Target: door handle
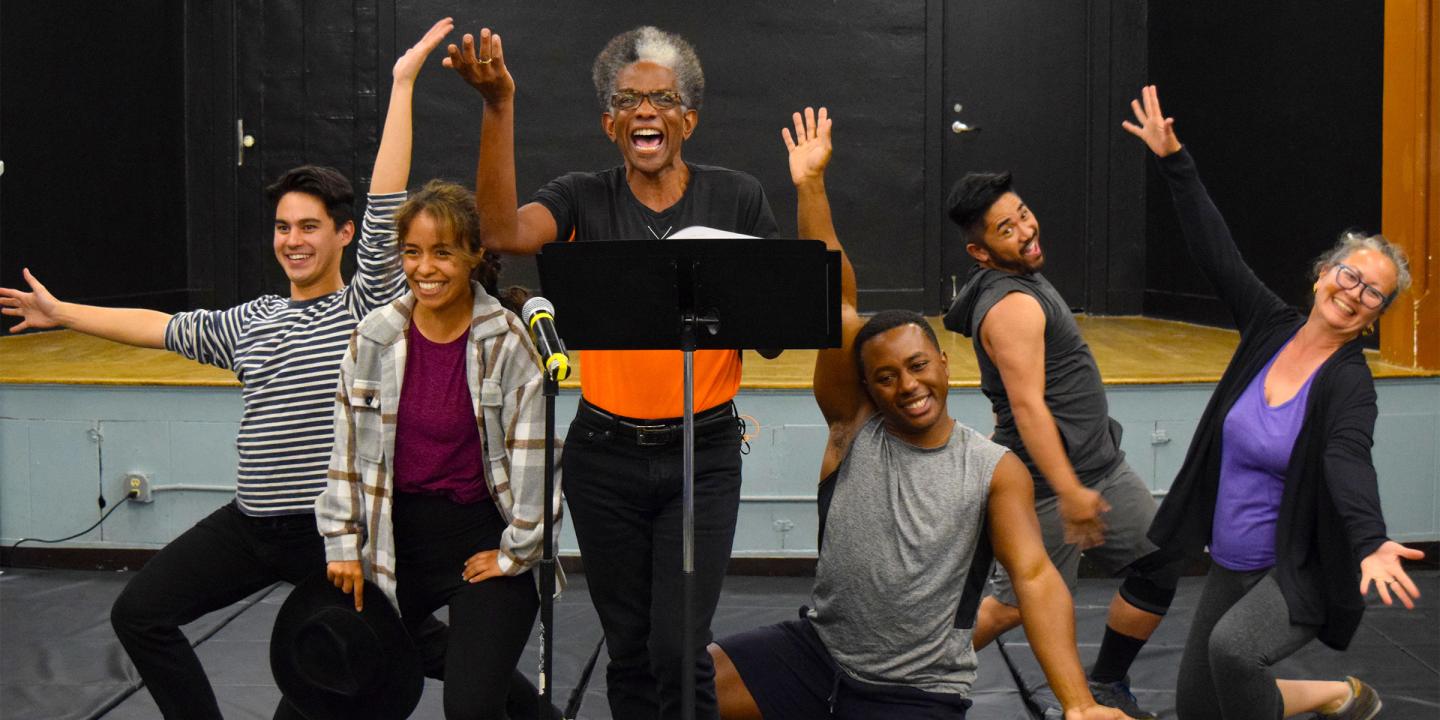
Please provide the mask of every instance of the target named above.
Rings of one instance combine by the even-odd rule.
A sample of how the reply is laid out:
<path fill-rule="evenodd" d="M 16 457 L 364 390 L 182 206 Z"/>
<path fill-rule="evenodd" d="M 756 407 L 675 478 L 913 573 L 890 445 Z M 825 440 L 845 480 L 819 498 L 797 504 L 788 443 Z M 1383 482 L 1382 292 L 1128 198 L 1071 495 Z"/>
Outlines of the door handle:
<path fill-rule="evenodd" d="M 243 119 L 237 119 L 236 124 L 236 162 L 237 166 L 243 166 L 245 157 L 245 149 L 255 146 L 255 138 L 251 135 L 245 133 Z"/>

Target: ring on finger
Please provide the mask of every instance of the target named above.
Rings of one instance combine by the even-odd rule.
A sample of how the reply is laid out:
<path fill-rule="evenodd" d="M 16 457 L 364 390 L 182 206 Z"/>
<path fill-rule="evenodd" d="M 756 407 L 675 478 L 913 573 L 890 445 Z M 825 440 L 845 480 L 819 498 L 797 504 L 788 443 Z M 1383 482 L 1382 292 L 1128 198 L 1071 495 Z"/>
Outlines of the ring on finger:
<path fill-rule="evenodd" d="M 477 61 L 481 64 L 490 64 L 493 60 L 493 58 L 482 58 Z"/>

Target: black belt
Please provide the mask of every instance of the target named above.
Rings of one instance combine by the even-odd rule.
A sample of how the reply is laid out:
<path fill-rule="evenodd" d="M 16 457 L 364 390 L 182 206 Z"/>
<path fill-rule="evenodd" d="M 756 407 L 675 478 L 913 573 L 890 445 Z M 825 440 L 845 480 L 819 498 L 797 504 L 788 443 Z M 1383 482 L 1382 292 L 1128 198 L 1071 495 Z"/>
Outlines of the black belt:
<path fill-rule="evenodd" d="M 581 398 L 577 417 L 584 425 L 603 431 L 618 439 L 632 442 L 638 446 L 661 446 L 680 441 L 683 437 L 683 418 L 672 418 L 653 420 L 642 420 L 612 415 L 595 407 Z M 694 425 L 697 432 L 727 425 L 739 431 L 738 421 L 732 402 L 727 402 L 694 415 Z"/>

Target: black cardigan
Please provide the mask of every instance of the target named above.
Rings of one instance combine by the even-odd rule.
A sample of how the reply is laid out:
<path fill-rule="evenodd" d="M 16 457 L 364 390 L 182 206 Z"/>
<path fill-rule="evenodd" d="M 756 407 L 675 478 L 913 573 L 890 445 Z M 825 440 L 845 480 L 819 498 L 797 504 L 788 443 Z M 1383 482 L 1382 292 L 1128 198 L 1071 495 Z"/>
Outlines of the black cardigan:
<path fill-rule="evenodd" d="M 1307 407 L 1287 468 L 1276 530 L 1276 578 L 1287 604 L 1291 622 L 1319 626 L 1319 640 L 1332 647 L 1344 650 L 1357 628 L 1366 605 L 1359 591 L 1359 562 L 1387 540 L 1371 453 L 1373 428 L 1378 413 L 1373 380 L 1358 339 L 1341 347 L 1319 367 L 1310 390 Z M 1159 170 L 1169 185 L 1190 254 L 1229 309 L 1240 332 L 1241 340 L 1202 416 L 1184 462 L 1148 533 L 1151 540 L 1171 554 L 1198 555 L 1210 542 L 1219 478 L 1224 419 L 1252 379 L 1295 333 L 1306 319 L 1262 284 L 1243 260 L 1225 223 L 1200 180 L 1191 156 L 1184 150 L 1158 161 Z"/>

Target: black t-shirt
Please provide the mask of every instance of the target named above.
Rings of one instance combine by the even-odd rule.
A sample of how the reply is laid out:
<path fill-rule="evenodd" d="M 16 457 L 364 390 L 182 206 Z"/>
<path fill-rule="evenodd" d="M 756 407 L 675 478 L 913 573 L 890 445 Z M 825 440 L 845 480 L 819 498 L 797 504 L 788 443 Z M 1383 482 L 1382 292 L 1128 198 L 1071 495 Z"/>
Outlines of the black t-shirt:
<path fill-rule="evenodd" d="M 718 167 L 686 163 L 691 174 L 684 196 L 673 205 L 658 213 L 647 208 L 633 195 L 625 178 L 624 165 L 595 173 L 572 172 L 551 181 L 537 191 L 532 199 L 548 209 L 557 224 L 557 240 L 663 239 L 683 228 L 697 225 L 764 238 L 775 237 L 778 229 L 762 187 L 756 179 L 745 173 Z"/>

